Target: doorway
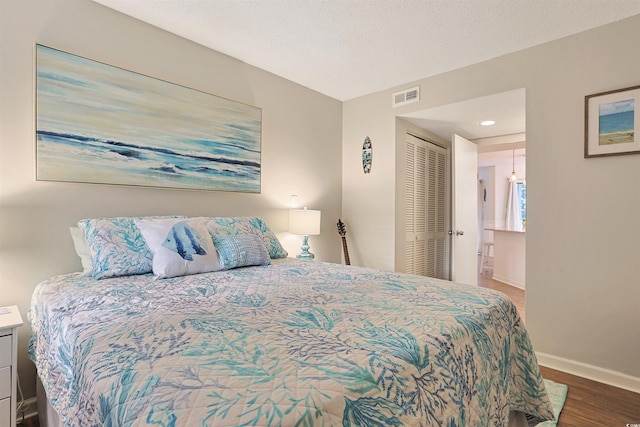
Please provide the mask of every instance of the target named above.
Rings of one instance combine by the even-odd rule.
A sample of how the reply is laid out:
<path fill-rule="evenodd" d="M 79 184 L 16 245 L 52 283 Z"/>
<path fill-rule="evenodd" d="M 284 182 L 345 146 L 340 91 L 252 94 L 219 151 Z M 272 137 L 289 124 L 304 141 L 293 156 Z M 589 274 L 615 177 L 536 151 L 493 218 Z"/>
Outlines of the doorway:
<path fill-rule="evenodd" d="M 477 286 L 477 240 L 475 236 L 478 224 L 475 214 L 477 203 L 476 185 L 477 145 L 457 135 L 453 136 L 448 149 L 426 138 L 407 131 L 404 143 L 399 151 L 402 159 L 403 183 L 398 204 L 402 206 L 398 213 L 402 221 L 398 235 L 404 236 L 402 247 L 404 272 L 450 280 Z"/>
<path fill-rule="evenodd" d="M 483 140 L 478 141 L 478 178 L 482 185 L 481 200 L 478 206 L 478 217 L 482 219 L 479 225 L 478 246 L 480 255 L 484 251 L 484 256 L 479 258 L 479 273 L 508 285 L 525 290 L 526 203 L 526 148 L 525 135 L 522 134 L 517 142 L 487 145 Z M 499 138 L 491 138 L 494 143 Z"/>
<path fill-rule="evenodd" d="M 524 136 L 525 128 L 525 96 L 526 92 L 524 88 L 459 102 L 405 114 L 401 118 L 423 130 L 422 134 L 433 135 L 436 143 L 451 148 L 451 134 L 459 134 L 478 143 L 478 147 L 485 146 L 495 151 L 500 149 L 504 152 L 504 147 L 497 147 L 503 143 L 514 143 L 513 138 Z M 480 247 L 480 237 L 487 225 L 484 220 L 482 226 L 478 226 L 476 230 L 470 231 L 465 230 L 467 234 L 472 234 Z M 495 119 L 497 125 L 489 127 L 480 126 L 480 122 L 490 118 Z M 477 249 L 469 263 L 478 264 Z M 499 224 L 502 220 L 493 218 L 491 226 Z M 491 138 L 500 138 L 506 141 L 490 141 Z M 510 161 L 507 168 L 510 176 L 511 172 Z M 499 199 L 505 200 L 505 196 L 500 195 Z M 403 263 L 397 263 L 401 269 Z M 504 211 L 501 207 L 497 212 Z M 478 193 L 474 190 L 474 197 Z"/>

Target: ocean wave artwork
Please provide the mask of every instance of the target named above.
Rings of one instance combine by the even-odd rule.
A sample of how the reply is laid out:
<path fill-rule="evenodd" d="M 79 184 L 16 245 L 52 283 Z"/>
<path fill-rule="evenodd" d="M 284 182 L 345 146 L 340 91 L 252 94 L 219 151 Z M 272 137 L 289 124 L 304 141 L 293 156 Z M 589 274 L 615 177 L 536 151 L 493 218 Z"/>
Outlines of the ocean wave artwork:
<path fill-rule="evenodd" d="M 36 160 L 38 180 L 74 182 L 259 193 L 261 181 L 261 109 L 43 46 L 37 44 L 36 99 Z"/>

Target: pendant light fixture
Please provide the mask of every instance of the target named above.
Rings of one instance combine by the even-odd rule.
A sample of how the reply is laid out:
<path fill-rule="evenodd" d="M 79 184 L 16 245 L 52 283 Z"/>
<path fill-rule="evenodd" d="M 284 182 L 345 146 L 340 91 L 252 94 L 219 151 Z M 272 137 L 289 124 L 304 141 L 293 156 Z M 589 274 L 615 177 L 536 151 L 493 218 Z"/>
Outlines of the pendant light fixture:
<path fill-rule="evenodd" d="M 515 148 L 513 151 L 512 170 L 512 174 L 510 178 L 511 183 L 512 182 L 516 182 L 517 180 L 517 176 L 515 170 Z"/>

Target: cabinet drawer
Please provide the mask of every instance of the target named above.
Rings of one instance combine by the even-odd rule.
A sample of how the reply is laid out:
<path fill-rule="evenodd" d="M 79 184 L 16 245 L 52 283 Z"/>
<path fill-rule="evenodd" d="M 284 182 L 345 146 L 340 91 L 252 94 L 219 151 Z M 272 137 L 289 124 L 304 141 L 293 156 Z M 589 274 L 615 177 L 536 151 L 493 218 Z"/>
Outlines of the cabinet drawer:
<path fill-rule="evenodd" d="M 12 347 L 12 335 L 0 336 L 0 368 L 11 365 Z"/>
<path fill-rule="evenodd" d="M 12 389 L 11 378 L 11 367 L 9 366 L 4 368 L 0 368 L 0 399 L 2 399 L 11 396 Z"/>
<path fill-rule="evenodd" d="M 0 427 L 9 427 L 10 425 L 10 411 L 11 405 L 10 398 L 6 398 L 4 399 L 0 399 Z"/>

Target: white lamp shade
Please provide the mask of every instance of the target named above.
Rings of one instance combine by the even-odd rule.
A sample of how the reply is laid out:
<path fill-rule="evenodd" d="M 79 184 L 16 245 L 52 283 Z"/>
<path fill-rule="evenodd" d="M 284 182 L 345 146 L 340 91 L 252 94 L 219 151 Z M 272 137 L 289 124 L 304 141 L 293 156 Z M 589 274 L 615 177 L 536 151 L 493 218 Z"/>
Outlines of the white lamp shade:
<path fill-rule="evenodd" d="M 290 210 L 289 231 L 294 234 L 303 235 L 320 235 L 321 211 L 317 210 L 297 209 Z"/>

